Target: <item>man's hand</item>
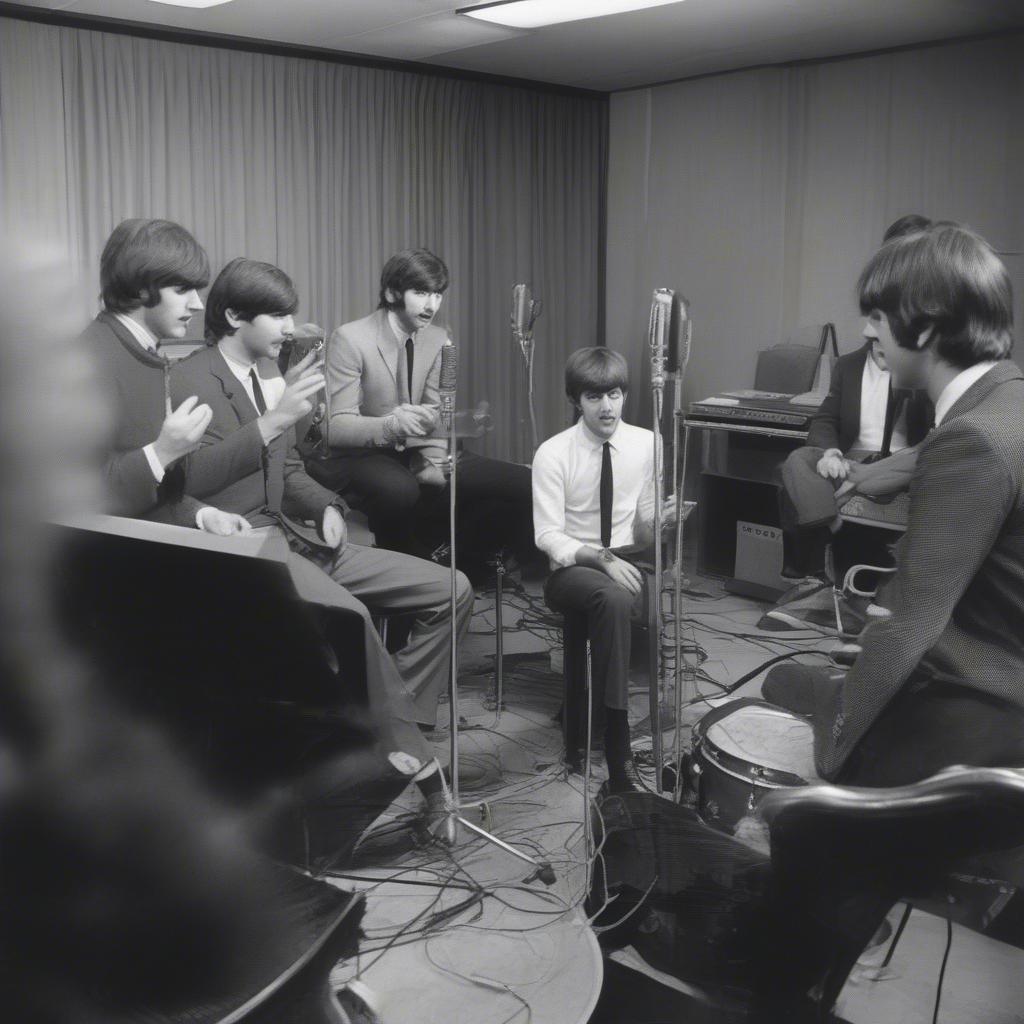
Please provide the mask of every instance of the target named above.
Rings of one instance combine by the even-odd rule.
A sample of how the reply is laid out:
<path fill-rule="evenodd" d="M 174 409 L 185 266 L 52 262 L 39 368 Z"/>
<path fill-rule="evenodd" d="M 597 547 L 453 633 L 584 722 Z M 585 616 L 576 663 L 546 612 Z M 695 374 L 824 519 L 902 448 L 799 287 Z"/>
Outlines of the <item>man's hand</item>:
<path fill-rule="evenodd" d="M 856 485 L 853 480 L 848 478 L 839 486 L 834 495 L 837 507 L 841 508 L 858 493 Z"/>
<path fill-rule="evenodd" d="M 611 559 L 606 561 L 602 558 L 601 565 L 604 572 L 615 582 L 628 591 L 631 595 L 636 596 L 641 590 L 643 583 L 643 578 L 640 570 L 630 563 L 613 555 Z"/>
<path fill-rule="evenodd" d="M 285 385 L 291 385 L 301 378 L 308 371 L 323 373 L 323 352 L 312 348 L 302 360 L 287 369 L 284 375 Z"/>
<path fill-rule="evenodd" d="M 663 500 L 662 507 L 662 521 L 664 525 L 674 524 L 677 510 L 677 503 L 675 495 L 670 495 Z"/>
<path fill-rule="evenodd" d="M 447 481 L 443 469 L 434 463 L 428 460 L 424 460 L 423 464 L 414 471 L 414 476 L 421 485 L 443 488 Z"/>
<path fill-rule="evenodd" d="M 191 396 L 186 399 L 164 419 L 158 438 L 153 444 L 153 451 L 163 467 L 167 466 L 198 448 L 201 440 L 212 417 L 212 410 L 207 404 L 198 404 L 198 396 Z"/>
<path fill-rule="evenodd" d="M 867 495 L 876 499 L 893 497 L 900 492 L 908 489 L 916 467 L 917 453 L 916 448 L 903 450 L 884 459 L 872 463 L 850 464 L 847 481 L 851 482 L 856 493 Z"/>
<path fill-rule="evenodd" d="M 308 364 L 288 382 L 279 402 L 273 410 L 269 410 L 259 418 L 260 429 L 264 439 L 268 442 L 291 427 L 299 420 L 311 412 L 317 392 L 325 387 L 325 378 L 318 365 L 313 365 L 308 356 L 293 369 L 298 370 L 304 363 Z"/>
<path fill-rule="evenodd" d="M 846 460 L 838 449 L 828 449 L 817 463 L 816 470 L 818 474 L 824 478 L 839 481 L 845 480 L 849 472 L 850 463 Z"/>
<path fill-rule="evenodd" d="M 197 516 L 198 524 L 201 530 L 218 536 L 229 536 L 249 533 L 252 528 L 250 523 L 242 516 L 236 513 L 226 511 L 210 506 L 200 510 Z"/>
<path fill-rule="evenodd" d="M 397 425 L 396 430 L 399 437 L 423 437 L 433 431 L 437 421 L 437 413 L 430 407 L 405 403 L 396 407 L 391 414 L 395 419 Z"/>
<path fill-rule="evenodd" d="M 324 512 L 321 528 L 321 534 L 325 542 L 334 549 L 340 551 L 347 540 L 347 525 L 343 516 L 339 509 L 334 506 L 328 506 Z"/>

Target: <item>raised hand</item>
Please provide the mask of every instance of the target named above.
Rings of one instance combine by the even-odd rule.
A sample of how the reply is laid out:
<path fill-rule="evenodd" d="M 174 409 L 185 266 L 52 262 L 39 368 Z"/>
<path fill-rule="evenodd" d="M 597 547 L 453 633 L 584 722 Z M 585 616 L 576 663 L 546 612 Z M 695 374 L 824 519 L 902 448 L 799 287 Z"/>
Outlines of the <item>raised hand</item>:
<path fill-rule="evenodd" d="M 207 404 L 198 404 L 198 396 L 191 396 L 186 399 L 164 419 L 159 435 L 152 448 L 162 466 L 166 467 L 199 447 L 200 442 L 212 417 L 212 410 Z"/>
<path fill-rule="evenodd" d="M 286 385 L 292 384 L 310 370 L 323 373 L 323 352 L 317 349 L 311 349 L 299 362 L 288 368 L 284 375 Z"/>
<path fill-rule="evenodd" d="M 308 365 L 298 373 L 288 382 L 279 402 L 273 410 L 269 410 L 260 417 L 261 424 L 266 427 L 265 433 L 274 436 L 283 432 L 312 411 L 316 394 L 325 387 L 325 378 L 319 366 L 310 361 Z M 307 360 L 303 359 L 294 369 L 298 369 Z"/>

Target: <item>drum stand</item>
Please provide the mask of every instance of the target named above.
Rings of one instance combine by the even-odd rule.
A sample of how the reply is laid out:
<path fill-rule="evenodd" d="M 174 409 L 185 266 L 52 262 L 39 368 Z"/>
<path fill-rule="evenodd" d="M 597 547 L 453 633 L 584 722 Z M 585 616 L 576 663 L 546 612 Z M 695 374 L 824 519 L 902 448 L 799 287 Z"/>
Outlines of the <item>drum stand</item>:
<path fill-rule="evenodd" d="M 449 417 L 448 436 L 450 562 L 450 672 L 449 689 L 450 711 L 450 764 L 451 788 L 446 792 L 448 813 L 444 825 L 443 838 L 450 846 L 455 844 L 460 826 L 511 855 L 531 865 L 536 870 L 534 875 L 547 885 L 554 884 L 555 874 L 549 863 L 540 861 L 517 849 L 468 820 L 459 813 L 465 809 L 460 801 L 459 760 L 458 656 L 457 601 L 458 573 L 456 562 L 456 505 L 457 459 L 454 417 Z"/>

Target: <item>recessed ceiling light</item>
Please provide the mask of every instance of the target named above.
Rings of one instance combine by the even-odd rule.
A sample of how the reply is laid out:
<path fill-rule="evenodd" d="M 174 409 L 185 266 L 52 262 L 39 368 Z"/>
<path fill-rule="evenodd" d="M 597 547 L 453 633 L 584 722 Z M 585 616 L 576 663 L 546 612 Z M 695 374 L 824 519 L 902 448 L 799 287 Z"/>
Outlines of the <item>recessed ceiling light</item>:
<path fill-rule="evenodd" d="M 600 17 L 678 3 L 683 0 L 496 0 L 496 2 L 458 9 L 456 13 L 515 28 L 534 28 L 554 24 Z"/>
<path fill-rule="evenodd" d="M 150 0 L 153 2 L 182 7 L 202 9 L 230 2 L 230 0 Z"/>

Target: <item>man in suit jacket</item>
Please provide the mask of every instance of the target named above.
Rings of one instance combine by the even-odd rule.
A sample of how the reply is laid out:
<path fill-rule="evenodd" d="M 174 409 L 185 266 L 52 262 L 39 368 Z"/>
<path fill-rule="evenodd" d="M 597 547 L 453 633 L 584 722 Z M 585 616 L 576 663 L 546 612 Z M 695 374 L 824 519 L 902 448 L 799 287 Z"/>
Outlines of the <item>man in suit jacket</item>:
<path fill-rule="evenodd" d="M 863 332 L 864 346 L 839 358 L 833 370 L 829 392 L 810 422 L 806 446 L 790 454 L 782 466 L 779 508 L 784 548 L 783 575 L 796 579 L 822 575 L 825 563 L 825 550 L 839 524 L 837 503 L 856 493 L 872 496 L 892 494 L 909 485 L 918 445 L 931 426 L 932 407 L 924 392 L 893 389 L 874 323 L 867 319 Z M 926 229 L 932 222 L 912 213 L 895 221 L 885 232 L 883 242 Z M 862 548 L 853 560 L 887 564 L 885 547 L 867 537 L 857 537 L 852 543 Z M 845 458 L 853 450 L 857 458 Z"/>
<path fill-rule="evenodd" d="M 112 414 L 112 432 L 104 472 L 110 514 L 155 519 L 226 535 L 248 529 L 242 518 L 204 504 L 185 493 L 185 459 L 198 447 L 212 412 L 190 393 L 173 409 L 168 384 L 169 361 L 158 351 L 162 339 L 183 337 L 192 316 L 203 308 L 197 292 L 209 282 L 207 255 L 189 232 L 179 225 L 165 220 L 132 219 L 121 222 L 108 239 L 101 257 L 101 287 L 104 309 L 81 335 L 92 359 Z"/>
<path fill-rule="evenodd" d="M 764 695 L 793 709 L 813 713 L 817 767 L 825 778 L 871 785 L 897 785 L 923 778 L 950 764 L 1024 766 L 1024 460 L 1024 373 L 1009 360 L 1012 344 L 1012 293 L 1007 271 L 984 240 L 960 226 L 939 223 L 927 231 L 889 242 L 868 262 L 859 283 L 861 309 L 873 321 L 896 387 L 925 388 L 935 407 L 936 427 L 922 444 L 911 485 L 908 527 L 900 548 L 898 570 L 886 597 L 891 614 L 873 622 L 862 635 L 862 650 L 849 673 L 823 671 L 803 674 L 796 684 L 778 672 L 765 682 Z"/>
<path fill-rule="evenodd" d="M 238 258 L 222 269 L 209 294 L 206 321 L 207 347 L 175 365 L 171 375 L 172 394 L 198 394 L 213 410 L 201 447 L 190 467 L 189 490 L 245 517 L 252 527 L 283 530 L 292 550 L 291 569 L 301 592 L 323 603 L 354 611 L 363 618 L 370 709 L 389 732 L 396 749 L 426 764 L 434 756 L 419 727 L 434 726 L 438 695 L 448 677 L 450 574 L 431 562 L 347 543 L 343 501 L 307 476 L 295 444 L 294 423 L 309 412 L 324 379 L 311 354 L 284 380 L 275 364 L 282 345 L 294 328 L 292 316 L 299 299 L 286 273 L 269 264 Z M 415 620 L 406 646 L 392 659 L 382 645 L 365 604 L 379 611 L 412 613 Z M 456 613 L 458 634 L 465 635 L 474 599 L 467 580 L 459 576 Z M 426 773 L 416 778 L 424 790 L 440 797 L 440 778 Z"/>
<path fill-rule="evenodd" d="M 326 357 L 330 458 L 309 462 L 310 473 L 365 511 L 380 547 L 425 555 L 447 539 L 446 442 L 437 435 L 441 350 L 448 340 L 447 332 L 433 323 L 448 285 L 448 269 L 438 257 L 423 249 L 402 251 L 389 259 L 382 272 L 378 310 L 367 317 L 338 327 L 328 341 Z M 537 556 L 532 537 L 530 469 L 462 451 L 458 465 L 458 555 L 468 571 L 476 572 L 498 549 L 509 548 L 521 559 Z"/>

